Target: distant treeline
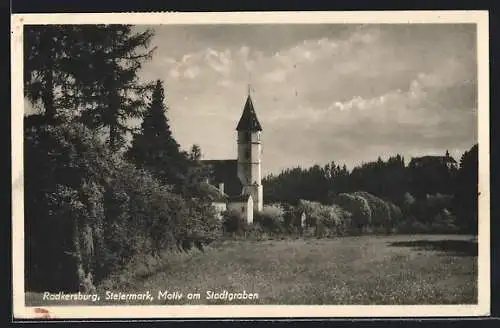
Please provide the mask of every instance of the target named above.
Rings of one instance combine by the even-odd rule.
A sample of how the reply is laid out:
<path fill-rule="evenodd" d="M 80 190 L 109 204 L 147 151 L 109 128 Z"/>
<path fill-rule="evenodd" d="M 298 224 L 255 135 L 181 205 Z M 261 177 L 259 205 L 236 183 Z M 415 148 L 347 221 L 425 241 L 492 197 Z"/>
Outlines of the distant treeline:
<path fill-rule="evenodd" d="M 339 196 L 363 191 L 373 195 L 402 209 L 404 218 L 414 220 L 416 225 L 431 224 L 436 217 L 436 213 L 424 210 L 435 205 L 429 205 L 439 199 L 442 205 L 441 210 L 445 210 L 454 216 L 456 225 L 461 231 L 473 233 L 477 231 L 478 166 L 478 165 L 478 148 L 477 144 L 463 153 L 458 163 L 451 157 L 447 151 L 441 156 L 425 156 L 411 159 L 407 165 L 404 159 L 400 154 L 391 157 L 385 161 L 380 158 L 376 161 L 362 164 L 349 171 L 345 165 L 341 166 L 333 162 L 323 166 L 316 165 L 309 168 L 297 168 L 283 170 L 279 175 L 269 175 L 263 179 L 264 191 L 264 200 L 268 203 L 285 203 L 294 205 L 298 204 L 301 199 L 329 205 L 339 202 Z"/>

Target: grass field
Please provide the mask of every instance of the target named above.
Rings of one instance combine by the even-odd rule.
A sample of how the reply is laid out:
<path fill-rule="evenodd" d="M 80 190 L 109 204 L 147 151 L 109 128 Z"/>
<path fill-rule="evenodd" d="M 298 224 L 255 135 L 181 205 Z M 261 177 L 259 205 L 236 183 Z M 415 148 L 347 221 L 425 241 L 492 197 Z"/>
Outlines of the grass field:
<path fill-rule="evenodd" d="M 102 300 L 94 303 L 88 301 L 84 304 L 314 304 L 354 304 L 358 305 L 387 304 L 477 304 L 477 243 L 469 236 L 415 235 L 411 236 L 375 236 L 345 237 L 333 239 L 309 239 L 273 240 L 256 242 L 248 241 L 224 241 L 207 248 L 204 253 L 197 251 L 179 254 L 166 254 L 158 259 L 144 257 L 131 264 L 129 269 L 103 283 L 97 290 Z M 155 299 L 151 302 L 135 302 L 117 301 L 110 303 L 104 300 L 106 291 L 142 293 L 149 290 Z M 205 299 L 206 291 L 223 292 L 237 292 L 258 293 L 258 300 L 240 300 L 226 301 Z M 158 291 L 182 292 L 183 298 L 179 300 L 157 300 Z M 27 305 L 50 305 L 51 302 L 41 301 L 41 293 L 27 293 L 26 298 Z M 187 293 L 200 293 L 201 300 L 187 300 Z M 74 305 L 75 302 L 59 302 L 60 305 Z"/>

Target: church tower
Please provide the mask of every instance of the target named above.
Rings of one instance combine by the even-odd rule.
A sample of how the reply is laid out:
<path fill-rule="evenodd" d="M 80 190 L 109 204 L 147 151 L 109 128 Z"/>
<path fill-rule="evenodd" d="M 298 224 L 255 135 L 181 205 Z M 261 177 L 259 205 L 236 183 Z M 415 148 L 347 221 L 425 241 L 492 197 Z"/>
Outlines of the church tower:
<path fill-rule="evenodd" d="M 238 134 L 237 145 L 238 143 L 238 156 L 237 160 L 238 168 L 238 176 L 243 186 L 242 195 L 252 195 L 255 211 L 261 211 L 263 208 L 263 187 L 261 183 L 261 161 L 262 155 L 261 134 L 262 128 L 257 118 L 249 92 L 242 115 L 236 129 Z"/>

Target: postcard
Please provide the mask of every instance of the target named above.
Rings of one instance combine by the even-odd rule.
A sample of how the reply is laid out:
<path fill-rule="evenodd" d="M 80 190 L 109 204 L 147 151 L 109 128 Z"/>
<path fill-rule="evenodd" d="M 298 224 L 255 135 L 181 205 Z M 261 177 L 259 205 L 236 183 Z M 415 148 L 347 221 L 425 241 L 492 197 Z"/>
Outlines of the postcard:
<path fill-rule="evenodd" d="M 13 311 L 15 319 L 91 319 L 150 318 L 156 319 L 341 318 L 488 316 L 490 307 L 489 84 L 488 11 L 359 12 L 240 12 L 212 13 L 15 14 L 11 17 L 12 79 Z"/>

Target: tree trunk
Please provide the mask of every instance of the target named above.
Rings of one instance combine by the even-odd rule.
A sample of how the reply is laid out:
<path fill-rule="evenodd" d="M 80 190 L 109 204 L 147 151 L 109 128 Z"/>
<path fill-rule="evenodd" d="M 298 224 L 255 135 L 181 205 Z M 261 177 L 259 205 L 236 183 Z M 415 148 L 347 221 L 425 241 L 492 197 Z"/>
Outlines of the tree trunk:
<path fill-rule="evenodd" d="M 83 284 L 85 273 L 83 267 L 83 263 L 81 253 L 80 233 L 79 224 L 79 219 L 75 217 L 73 225 L 73 244 L 75 260 L 76 268 L 76 274 L 78 286 L 76 286 L 79 290 Z"/>
<path fill-rule="evenodd" d="M 91 233 L 91 227 L 87 224 L 81 228 L 82 223 L 80 218 L 76 218 L 74 221 L 73 240 L 73 244 L 76 266 L 76 273 L 78 285 L 78 290 L 84 293 L 94 292 L 95 288 L 93 284 L 93 277 L 90 271 L 90 258 L 93 253 L 93 249 Z M 82 236 L 86 244 L 82 246 Z"/>

